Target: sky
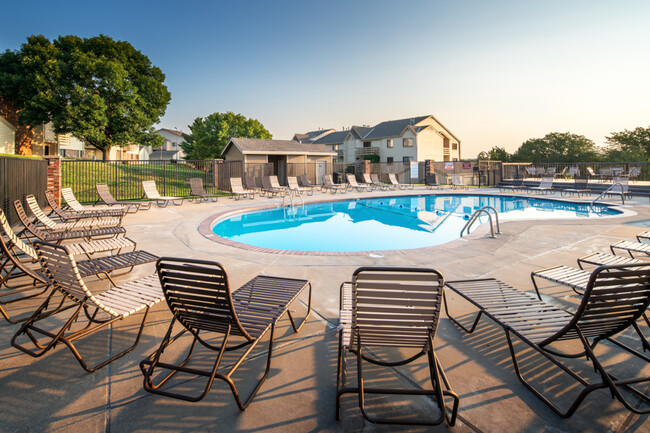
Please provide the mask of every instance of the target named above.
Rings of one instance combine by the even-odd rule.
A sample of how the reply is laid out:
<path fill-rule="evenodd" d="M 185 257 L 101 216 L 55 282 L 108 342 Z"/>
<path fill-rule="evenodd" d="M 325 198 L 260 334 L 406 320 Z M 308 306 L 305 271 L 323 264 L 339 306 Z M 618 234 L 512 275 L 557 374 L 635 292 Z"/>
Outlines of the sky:
<path fill-rule="evenodd" d="M 462 156 L 468 159 L 497 145 L 513 153 L 528 138 L 539 138 L 551 132 L 568 132 L 583 135 L 602 146 L 610 133 L 650 125 L 650 2 L 646 0 L 612 1 L 549 1 L 327 0 L 138 1 L 23 1 L 7 2 L 0 9 L 6 17 L 0 29 L 0 50 L 17 50 L 31 34 L 41 34 L 51 39 L 68 34 L 86 37 L 102 34 L 131 43 L 165 73 L 172 99 L 158 126 L 187 132 L 194 119 L 216 112 L 232 111 L 260 121 L 276 139 L 290 139 L 296 132 L 376 124 L 382 121 L 432 114 L 461 140 Z"/>

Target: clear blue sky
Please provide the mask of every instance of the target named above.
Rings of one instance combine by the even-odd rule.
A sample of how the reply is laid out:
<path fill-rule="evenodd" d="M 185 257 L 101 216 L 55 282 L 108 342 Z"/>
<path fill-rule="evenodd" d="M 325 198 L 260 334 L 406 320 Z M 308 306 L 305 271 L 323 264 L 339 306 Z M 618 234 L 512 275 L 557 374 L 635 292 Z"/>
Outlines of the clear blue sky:
<path fill-rule="evenodd" d="M 430 0 L 306 1 L 125 1 L 97 2 L 89 1 L 7 1 L 0 9 L 5 16 L 0 31 L 0 49 L 18 49 L 30 34 L 42 34 L 51 39 L 63 34 L 86 36 L 104 34 L 130 43 L 164 71 L 172 99 L 159 126 L 184 130 L 194 119 L 215 112 L 233 111 L 260 120 L 277 139 L 289 138 L 295 133 L 314 129 L 378 123 L 383 120 L 433 114 L 462 140 L 463 156 L 470 157 L 497 144 L 513 152 L 524 140 L 555 131 L 582 134 L 602 145 L 610 132 L 650 125 L 650 1 L 438 1 Z"/>

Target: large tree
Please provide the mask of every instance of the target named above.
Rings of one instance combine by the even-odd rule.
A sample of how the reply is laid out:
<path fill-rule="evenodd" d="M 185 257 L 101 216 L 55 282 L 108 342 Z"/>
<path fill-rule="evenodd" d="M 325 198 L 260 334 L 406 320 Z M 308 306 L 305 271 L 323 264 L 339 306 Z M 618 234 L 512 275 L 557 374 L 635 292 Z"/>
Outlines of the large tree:
<path fill-rule="evenodd" d="M 483 151 L 479 153 L 477 159 L 482 160 L 492 160 L 496 161 L 507 162 L 510 160 L 511 156 L 503 147 L 494 146 L 488 151 Z"/>
<path fill-rule="evenodd" d="M 180 145 L 186 155 L 185 159 L 212 159 L 221 157 L 222 152 L 231 137 L 242 137 L 249 138 L 270 139 L 273 137 L 257 119 L 249 119 L 240 114 L 235 114 L 231 112 L 224 113 L 214 113 L 204 118 L 196 118 L 191 126 L 189 124 L 190 134 L 183 134 L 184 142 Z"/>
<path fill-rule="evenodd" d="M 548 134 L 542 138 L 537 138 L 526 140 L 512 156 L 512 161 L 537 163 L 554 162 L 567 162 L 594 161 L 599 159 L 599 152 L 593 141 L 581 135 L 566 133 L 553 132 Z"/>
<path fill-rule="evenodd" d="M 73 36 L 62 36 L 51 42 L 42 36 L 31 36 L 18 52 L 7 52 L 2 56 L 8 65 L 16 65 L 9 60 L 19 58 L 19 66 L 13 72 L 0 61 L 1 73 L 12 78 L 7 85 L 0 86 L 0 95 L 4 101 L 8 101 L 18 113 L 18 119 L 21 125 L 36 125 L 52 121 L 56 133 L 70 133 L 101 151 L 104 160 L 109 149 L 114 146 L 122 147 L 135 143 L 143 142 L 161 144 L 163 139 L 154 136 L 152 127 L 164 113 L 171 96 L 164 83 L 165 76 L 158 67 L 153 66 L 148 58 L 127 42 L 116 41 L 107 36 L 101 35 L 96 37 L 84 38 Z M 27 88 L 19 88 L 26 81 L 30 83 Z"/>
<path fill-rule="evenodd" d="M 650 158 L 650 128 L 637 127 L 633 130 L 626 130 L 619 132 L 614 132 L 606 138 L 608 145 L 606 152 L 606 159 L 613 161 L 648 161 Z"/>

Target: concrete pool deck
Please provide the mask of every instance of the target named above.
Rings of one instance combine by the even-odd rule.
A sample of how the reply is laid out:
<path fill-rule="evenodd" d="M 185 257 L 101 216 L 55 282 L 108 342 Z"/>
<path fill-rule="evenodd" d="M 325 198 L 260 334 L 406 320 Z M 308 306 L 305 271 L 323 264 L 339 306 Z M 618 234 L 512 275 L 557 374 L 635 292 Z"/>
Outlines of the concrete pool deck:
<path fill-rule="evenodd" d="M 541 431 L 650 432 L 648 416 L 633 415 L 601 389 L 589 396 L 573 417 L 565 421 L 553 413 L 516 379 L 503 330 L 484 318 L 474 334 L 466 335 L 442 313 L 436 339 L 437 353 L 454 390 L 460 395 L 459 418 L 455 427 L 376 426 L 362 420 L 355 396 L 344 396 L 341 421 L 334 419 L 339 286 L 360 266 L 411 266 L 436 268 L 447 280 L 494 276 L 522 290 L 531 291 L 530 271 L 558 264 L 575 265 L 576 258 L 597 251 L 606 252 L 610 244 L 621 239 L 633 240 L 635 234 L 650 226 L 650 207 L 646 198 L 627 200 L 624 208 L 635 213 L 626 216 L 600 219 L 515 221 L 501 223 L 501 235 L 494 239 L 487 236 L 489 228 L 483 225 L 470 236 L 421 251 L 408 251 L 376 257 L 366 255 L 338 256 L 281 255 L 243 249 L 213 242 L 199 233 L 197 227 L 210 216 L 224 211 L 281 203 L 282 199 L 259 198 L 253 200 L 220 198 L 218 202 L 156 208 L 125 217 L 126 235 L 138 242 L 138 248 L 160 255 L 219 261 L 227 270 L 233 289 L 259 274 L 309 279 L 313 285 L 312 316 L 299 334 L 293 334 L 288 320 L 283 317 L 276 332 L 276 344 L 270 376 L 246 411 L 240 413 L 226 384 L 217 380 L 207 397 L 196 404 L 146 393 L 142 388 L 142 377 L 137 363 L 156 349 L 172 317 L 163 301 L 152 310 L 139 345 L 131 353 L 93 374 L 85 373 L 63 345 L 41 358 L 33 358 L 12 348 L 9 342 L 18 325 L 0 324 L 0 431 L 122 432 L 127 431 L 274 431 L 421 431 L 536 432 Z M 126 345 L 136 330 L 138 318 L 129 318 L 114 325 L 111 331 L 91 338 L 81 349 L 101 357 Z M 366 368 L 370 379 L 385 386 L 407 382 L 426 387 L 426 361 L 422 359 L 404 367 L 389 369 Z M 384 415 L 405 416 L 435 410 L 433 403 L 424 398 L 413 399 L 375 398 L 369 400 L 370 411 L 381 411 Z M 409 191 L 336 194 L 316 194 L 304 201 L 386 195 L 427 194 L 439 192 L 419 188 Z M 244 395 L 263 369 L 264 356 L 257 356 L 244 364 L 239 375 Z M 605 361 L 625 370 L 639 370 L 650 376 L 650 366 L 630 361 L 627 356 L 606 348 Z M 547 299 L 569 308 L 579 300 L 570 290 L 548 285 L 542 290 Z M 450 294 L 450 308 L 467 324 L 473 308 Z M 543 386 L 561 400 L 571 383 L 565 376 Z M 538 357 L 528 359 L 529 367 L 546 378 L 556 374 Z M 28 312 L 40 303 L 32 299 L 9 307 L 12 313 Z M 118 281 L 126 281 L 153 272 L 153 265 L 145 265 Z M 196 354 L 199 365 L 212 363 L 215 355 L 204 350 Z M 197 381 L 180 382 L 177 386 L 198 394 L 202 388 Z M 582 358 L 571 363 L 588 378 L 593 372 Z M 495 190 L 485 188 L 452 192 L 461 194 L 486 193 L 500 194 Z M 90 288 L 100 290 L 106 286 L 105 282 L 93 282 Z M 168 356 L 182 355 L 180 348 L 171 347 Z M 392 354 L 388 351 L 373 354 L 386 359 Z M 267 345 L 262 344 L 254 353 L 262 355 Z M 617 205 L 621 200 L 606 200 Z"/>

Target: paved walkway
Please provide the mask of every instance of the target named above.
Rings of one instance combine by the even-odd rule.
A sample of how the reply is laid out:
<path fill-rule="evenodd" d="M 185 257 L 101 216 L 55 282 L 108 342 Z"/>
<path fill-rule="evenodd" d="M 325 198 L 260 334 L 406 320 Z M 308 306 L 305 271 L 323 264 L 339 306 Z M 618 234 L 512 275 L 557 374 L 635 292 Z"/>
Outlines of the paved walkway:
<path fill-rule="evenodd" d="M 157 348 L 171 317 L 164 302 L 154 308 L 142 338 L 134 352 L 93 374 L 85 373 L 64 346 L 41 358 L 32 358 L 13 349 L 9 343 L 17 325 L 0 324 L 0 431 L 12 432 L 31 431 L 112 432 L 137 431 L 243 431 L 302 432 L 329 431 L 431 431 L 420 427 L 380 427 L 363 421 L 353 396 L 345 397 L 341 422 L 334 419 L 339 284 L 349 279 L 356 267 L 369 265 L 434 267 L 448 279 L 495 276 L 523 290 L 532 291 L 530 271 L 557 264 L 574 265 L 576 257 L 597 251 L 605 251 L 615 240 L 630 239 L 650 223 L 650 208 L 646 199 L 626 201 L 625 209 L 632 211 L 628 216 L 595 220 L 520 221 L 502 223 L 502 235 L 495 239 L 487 237 L 488 227 L 482 226 L 470 236 L 431 249 L 376 257 L 366 256 L 312 256 L 280 255 L 246 250 L 213 242 L 200 234 L 197 228 L 207 217 L 225 210 L 278 202 L 282 199 L 257 198 L 253 201 L 221 198 L 217 204 L 186 203 L 179 207 L 155 208 L 124 218 L 128 236 L 138 241 L 138 247 L 159 255 L 198 258 L 219 261 L 227 270 L 233 287 L 237 287 L 259 274 L 309 279 L 314 286 L 313 301 L 314 314 L 299 334 L 293 334 L 287 319 L 281 320 L 270 377 L 248 409 L 240 413 L 226 385 L 217 381 L 208 396 L 197 404 L 152 395 L 143 391 L 138 362 Z M 604 391 L 595 392 L 570 420 L 561 420 L 515 378 L 503 332 L 485 319 L 474 334 L 467 336 L 442 315 L 436 340 L 438 354 L 455 391 L 460 395 L 459 421 L 452 431 L 509 432 L 571 431 L 618 432 L 650 432 L 648 417 L 631 414 Z M 92 338 L 81 348 L 100 356 L 120 350 L 135 332 L 137 319 L 129 319 L 113 326 L 109 333 Z M 387 371 L 369 368 L 370 378 L 383 384 L 413 382 L 426 387 L 426 364 L 425 360 Z M 431 402 L 422 398 L 405 403 L 402 399 L 369 399 L 372 410 L 397 417 L 436 410 Z M 536 374 L 553 380 L 543 385 L 561 399 L 574 391 L 566 377 L 559 375 L 538 358 L 530 358 L 527 362 Z M 258 356 L 242 366 L 243 394 L 264 366 L 263 349 Z M 543 295 L 564 306 L 576 305 L 577 299 L 571 292 L 557 287 L 544 288 Z M 608 353 L 607 363 L 618 363 L 625 369 L 642 369 L 650 375 L 650 366 L 629 362 L 626 356 Z M 450 295 L 450 307 L 467 322 L 471 308 Z M 197 381 L 179 382 L 179 389 L 200 393 Z M 196 361 L 207 366 L 213 359 L 212 354 L 200 350 Z M 37 300 L 11 307 L 13 312 L 26 311 L 38 304 Z M 152 273 L 151 265 L 134 270 L 127 279 Z M 391 351 L 375 352 L 375 356 L 390 359 Z M 106 287 L 104 282 L 95 282 L 92 289 Z M 316 193 L 312 199 L 321 200 L 324 195 Z M 433 193 L 422 188 L 413 193 Z M 498 193 L 483 188 L 480 193 Z M 347 198 L 364 195 L 350 193 Z M 444 425 L 433 430 L 448 430 Z M 581 359 L 575 365 L 587 365 Z M 171 351 L 168 356 L 182 355 Z"/>

